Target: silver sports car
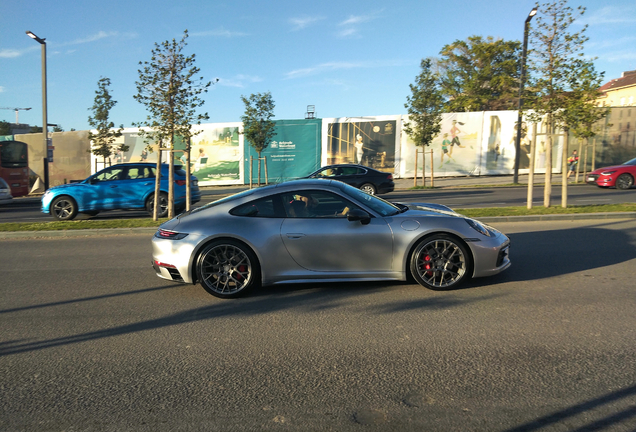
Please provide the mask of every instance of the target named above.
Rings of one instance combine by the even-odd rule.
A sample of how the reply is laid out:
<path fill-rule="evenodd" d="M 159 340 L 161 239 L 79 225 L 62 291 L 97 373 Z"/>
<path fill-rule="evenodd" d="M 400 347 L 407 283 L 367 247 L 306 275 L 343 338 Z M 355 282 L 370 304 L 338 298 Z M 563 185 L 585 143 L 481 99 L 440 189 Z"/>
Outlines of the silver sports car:
<path fill-rule="evenodd" d="M 244 191 L 182 214 L 161 225 L 152 240 L 154 269 L 159 277 L 185 283 L 199 283 L 212 295 L 223 298 L 237 297 L 257 285 L 326 281 L 334 282 L 384 280 L 406 280 L 410 277 L 427 288 L 441 290 L 454 288 L 467 279 L 497 274 L 509 267 L 509 239 L 499 231 L 456 213 L 447 207 L 433 204 L 410 204 L 390 203 L 339 181 L 306 179 Z"/>

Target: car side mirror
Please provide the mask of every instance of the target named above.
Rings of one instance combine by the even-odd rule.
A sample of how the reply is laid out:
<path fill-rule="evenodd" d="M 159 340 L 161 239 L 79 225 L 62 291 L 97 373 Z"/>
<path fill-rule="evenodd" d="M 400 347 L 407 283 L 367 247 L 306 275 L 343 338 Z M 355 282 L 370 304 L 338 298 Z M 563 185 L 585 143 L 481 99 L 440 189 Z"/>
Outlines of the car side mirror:
<path fill-rule="evenodd" d="M 360 209 L 353 209 L 348 212 L 347 217 L 348 221 L 360 221 L 362 225 L 365 225 L 370 223 L 371 218 L 369 214 L 365 211 Z"/>

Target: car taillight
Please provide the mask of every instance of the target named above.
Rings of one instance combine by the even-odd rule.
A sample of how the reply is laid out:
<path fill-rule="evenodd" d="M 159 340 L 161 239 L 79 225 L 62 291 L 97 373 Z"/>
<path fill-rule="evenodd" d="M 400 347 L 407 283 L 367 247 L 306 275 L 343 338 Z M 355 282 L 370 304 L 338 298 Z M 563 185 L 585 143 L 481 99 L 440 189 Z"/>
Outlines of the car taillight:
<path fill-rule="evenodd" d="M 186 184 L 186 180 L 175 180 L 175 183 L 180 186 L 184 186 Z"/>
<path fill-rule="evenodd" d="M 387 179 L 388 180 L 393 180 L 393 176 L 392 174 L 388 174 Z"/>
<path fill-rule="evenodd" d="M 173 231 L 171 231 L 163 229 L 157 229 L 159 230 L 155 233 L 155 237 L 165 239 L 176 240 L 180 240 L 184 238 L 189 234 L 185 233 L 181 233 Z"/>

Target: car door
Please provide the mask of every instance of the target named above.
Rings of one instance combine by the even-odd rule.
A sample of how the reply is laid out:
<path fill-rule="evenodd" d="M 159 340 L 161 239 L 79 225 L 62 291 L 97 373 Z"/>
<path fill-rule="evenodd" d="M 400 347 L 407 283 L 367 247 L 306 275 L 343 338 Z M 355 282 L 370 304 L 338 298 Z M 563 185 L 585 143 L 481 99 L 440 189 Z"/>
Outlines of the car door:
<path fill-rule="evenodd" d="M 124 198 L 125 190 L 124 188 L 125 184 L 123 178 L 125 174 L 126 170 L 119 166 L 114 166 L 105 169 L 96 174 L 90 181 L 91 189 L 90 198 L 87 202 L 87 208 L 96 210 L 107 209 L 114 209 L 121 208 L 121 203 Z"/>
<path fill-rule="evenodd" d="M 360 168 L 354 167 L 341 167 L 338 174 L 335 178 L 352 186 L 358 188 L 364 183 L 364 175 L 367 171 Z"/>
<path fill-rule="evenodd" d="M 311 198 L 317 201 L 316 207 L 298 217 L 294 213 L 293 207 L 299 200 L 293 195 L 283 196 L 283 203 L 289 206 L 288 216 L 281 225 L 281 238 L 287 250 L 297 264 L 309 270 L 321 272 L 341 272 L 374 273 L 392 270 L 393 235 L 390 228 L 383 218 L 372 218 L 366 226 L 359 221 L 349 221 L 343 214 L 336 214 L 341 207 L 360 208 L 344 198 L 330 192 L 315 191 Z"/>
<path fill-rule="evenodd" d="M 145 166 L 130 165 L 127 170 L 126 178 L 118 185 L 122 199 L 120 205 L 125 208 L 144 208 L 145 204 L 145 199 L 150 193 L 154 192 L 155 184 L 154 170 L 149 167 Z"/>

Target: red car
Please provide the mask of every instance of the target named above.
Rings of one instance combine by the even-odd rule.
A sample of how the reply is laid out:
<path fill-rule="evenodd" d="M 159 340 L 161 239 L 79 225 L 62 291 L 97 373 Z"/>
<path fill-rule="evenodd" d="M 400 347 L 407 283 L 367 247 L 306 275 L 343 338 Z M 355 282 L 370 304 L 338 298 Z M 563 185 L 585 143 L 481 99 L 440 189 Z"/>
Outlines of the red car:
<path fill-rule="evenodd" d="M 631 188 L 634 184 L 636 176 L 636 157 L 620 165 L 601 168 L 595 170 L 588 174 L 586 181 L 590 184 L 594 184 L 600 187 L 615 187 L 624 190 Z"/>

